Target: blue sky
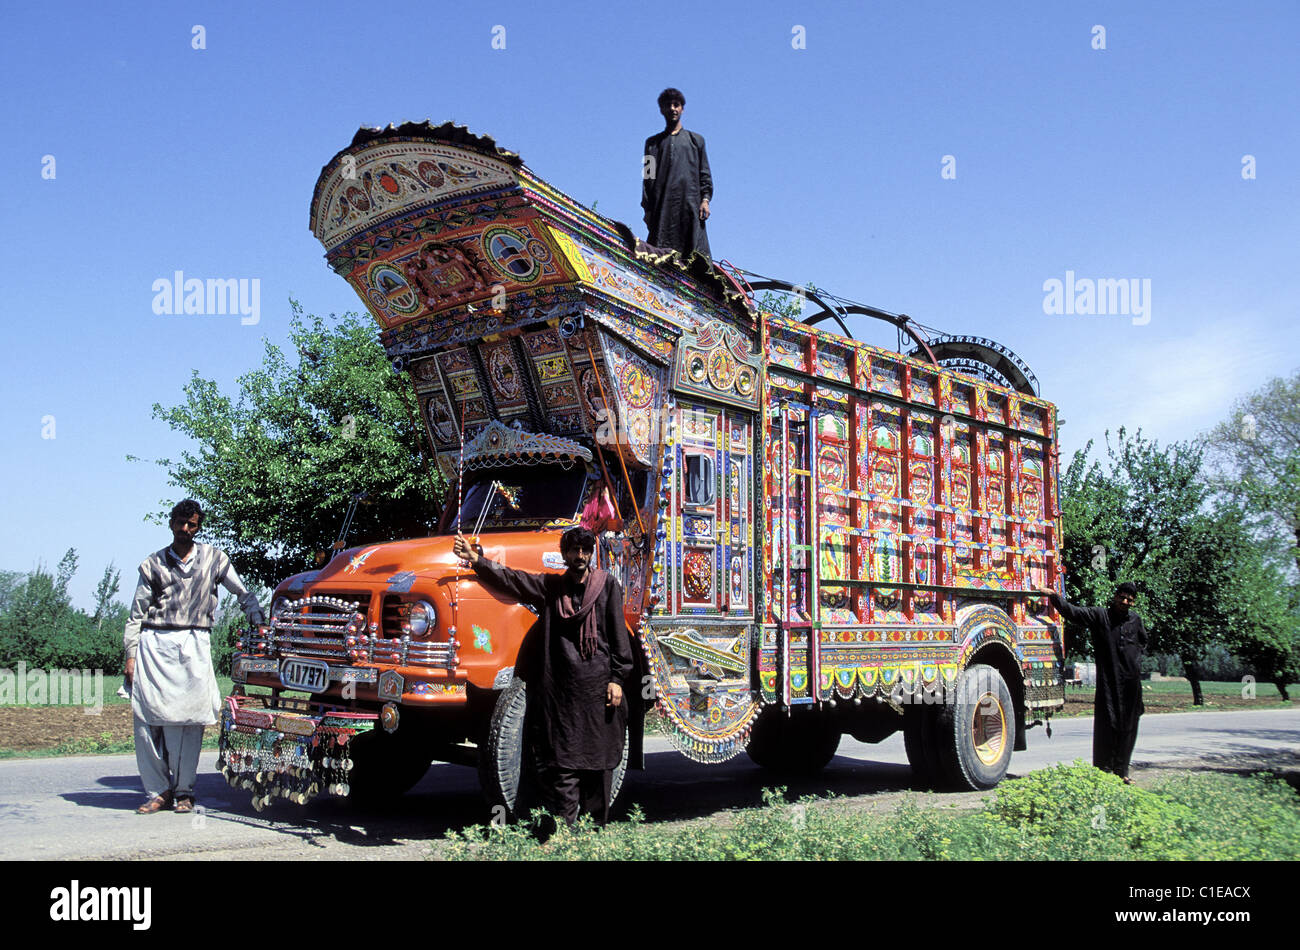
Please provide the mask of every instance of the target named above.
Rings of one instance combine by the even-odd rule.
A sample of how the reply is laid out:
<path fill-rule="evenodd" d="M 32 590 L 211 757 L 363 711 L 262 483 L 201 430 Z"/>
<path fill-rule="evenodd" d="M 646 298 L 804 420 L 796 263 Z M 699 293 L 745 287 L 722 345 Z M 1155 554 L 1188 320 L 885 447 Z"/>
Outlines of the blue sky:
<path fill-rule="evenodd" d="M 326 267 L 306 220 L 318 170 L 363 125 L 450 118 L 517 151 L 543 179 L 644 234 L 639 207 L 640 143 L 662 125 L 653 100 L 667 84 L 686 92 L 685 124 L 706 136 L 716 185 L 709 230 L 714 254 L 757 272 L 809 283 L 952 332 L 992 337 L 1026 359 L 1064 419 L 1064 457 L 1108 428 L 1139 427 L 1162 442 L 1192 437 L 1225 416 L 1232 400 L 1300 367 L 1294 327 L 1300 314 L 1300 65 L 1294 53 L 1300 6 L 1247 3 L 753 3 L 366 5 L 332 3 L 44 4 L 6 10 L 0 42 L 6 133 L 0 140 L 5 254 L 0 255 L 4 460 L 0 476 L 0 567 L 26 571 L 75 545 L 82 559 L 73 599 L 86 606 L 104 564 L 116 561 L 129 597 L 135 565 L 169 536 L 144 518 L 180 497 L 157 466 L 125 459 L 178 457 L 186 442 L 150 416 L 152 403 L 176 404 L 193 369 L 233 393 L 235 377 L 260 363 L 264 338 L 285 339 L 291 296 L 317 314 L 361 309 L 357 296 Z M 188 277 L 260 280 L 260 322 L 244 326 L 238 316 L 155 315 L 152 282 L 180 270 Z M 1077 278 L 1150 280 L 1150 317 L 1044 313 L 1044 282 Z M 894 338 L 866 321 L 854 330 L 873 343 Z M 1255 178 L 1243 178 L 1244 157 L 1253 156 Z"/>

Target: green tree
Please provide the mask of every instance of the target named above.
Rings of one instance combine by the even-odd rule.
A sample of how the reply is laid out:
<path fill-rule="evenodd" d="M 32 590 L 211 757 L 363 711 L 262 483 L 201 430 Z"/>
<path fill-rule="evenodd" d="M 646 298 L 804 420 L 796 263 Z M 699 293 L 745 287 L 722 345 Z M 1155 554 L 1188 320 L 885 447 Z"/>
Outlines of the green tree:
<path fill-rule="evenodd" d="M 1300 370 L 1289 378 L 1275 377 L 1259 390 L 1237 403 L 1228 418 L 1213 429 L 1207 438 L 1207 445 L 1218 469 L 1214 483 L 1215 487 L 1241 502 L 1254 524 L 1271 533 L 1278 533 L 1286 538 L 1294 564 L 1300 569 Z"/>
<path fill-rule="evenodd" d="M 313 567 L 336 538 L 352 495 L 364 493 L 347 540 L 351 544 L 428 534 L 436 522 L 443 483 L 426 462 L 410 379 L 393 371 L 370 323 L 349 314 L 328 325 L 318 317 L 304 316 L 298 303 L 292 302 L 290 340 L 296 359 L 268 340 L 261 367 L 238 378 L 239 393 L 232 398 L 196 372 L 184 389 L 185 403 L 172 407 L 154 406 L 154 415 L 192 438 L 197 445 L 176 461 L 161 459 L 173 485 L 205 506 L 202 540 L 224 548 L 247 583 L 272 586 L 284 577 Z"/>
<path fill-rule="evenodd" d="M 113 605 L 113 599 L 120 590 L 120 581 L 121 571 L 115 568 L 114 563 L 110 561 L 103 574 L 94 594 L 95 600 L 95 609 L 92 619 L 98 628 L 102 628 L 103 624 Z"/>
<path fill-rule="evenodd" d="M 20 660 L 33 668 L 50 666 L 59 651 L 58 646 L 73 620 L 74 612 L 67 590 L 69 582 L 75 574 L 78 559 L 74 549 L 68 549 L 53 574 L 40 563 L 13 589 L 7 608 L 0 617 L 0 664 L 11 668 Z"/>
<path fill-rule="evenodd" d="M 1293 588 L 1287 583 L 1285 575 L 1290 553 L 1283 545 L 1264 543 L 1248 526 L 1249 519 L 1235 505 L 1223 505 L 1222 531 L 1232 539 L 1220 549 L 1219 555 L 1230 578 L 1231 590 L 1223 641 L 1244 662 L 1257 679 L 1274 683 L 1284 700 L 1290 700 L 1287 684 L 1300 680 L 1300 611 L 1296 607 Z"/>
<path fill-rule="evenodd" d="M 1243 537 L 1236 562 L 1238 588 L 1237 613 L 1227 635 L 1234 651 L 1262 679 L 1273 681 L 1287 699 L 1286 684 L 1300 679 L 1300 583 L 1296 582 L 1300 561 L 1300 371 L 1288 378 L 1276 377 L 1235 405 L 1228 417 L 1211 431 L 1206 441 L 1215 468 L 1211 485 L 1231 502 L 1236 521 L 1233 529 Z"/>
<path fill-rule="evenodd" d="M 53 574 L 40 564 L 14 585 L 0 615 L 0 665 L 10 669 L 22 661 L 30 668 L 58 669 L 73 668 L 120 670 L 122 666 L 122 631 L 126 618 L 126 607 L 111 603 L 111 593 L 103 600 L 102 624 L 71 605 L 68 586 L 77 569 L 78 558 L 74 549 L 68 549 Z M 111 564 L 104 576 L 111 577 Z"/>
<path fill-rule="evenodd" d="M 1202 475 L 1203 448 L 1196 442 L 1179 442 L 1162 449 L 1156 442 L 1120 429 L 1113 445 L 1107 432 L 1106 464 L 1088 459 L 1092 443 L 1076 454 L 1062 479 L 1062 513 L 1067 567 L 1066 592 L 1071 601 L 1099 605 L 1108 603 L 1118 582 L 1131 579 L 1140 589 L 1137 607 L 1152 637 L 1146 652 L 1178 655 L 1192 686 L 1195 704 L 1201 704 L 1199 662 L 1207 647 L 1221 638 L 1229 620 L 1232 575 L 1217 560 L 1224 538 L 1216 517 L 1206 509 L 1211 490 Z"/>
<path fill-rule="evenodd" d="M 13 600 L 14 595 L 18 588 L 24 583 L 26 575 L 20 572 L 0 570 L 0 615 L 7 612 Z"/>

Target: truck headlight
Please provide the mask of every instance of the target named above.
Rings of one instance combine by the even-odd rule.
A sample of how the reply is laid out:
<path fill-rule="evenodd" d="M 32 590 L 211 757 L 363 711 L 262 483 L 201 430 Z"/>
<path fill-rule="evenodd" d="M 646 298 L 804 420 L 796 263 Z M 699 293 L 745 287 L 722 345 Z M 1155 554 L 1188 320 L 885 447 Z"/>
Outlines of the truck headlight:
<path fill-rule="evenodd" d="M 408 622 L 412 636 L 425 636 L 436 627 L 437 621 L 436 609 L 430 602 L 421 600 L 411 605 Z"/>

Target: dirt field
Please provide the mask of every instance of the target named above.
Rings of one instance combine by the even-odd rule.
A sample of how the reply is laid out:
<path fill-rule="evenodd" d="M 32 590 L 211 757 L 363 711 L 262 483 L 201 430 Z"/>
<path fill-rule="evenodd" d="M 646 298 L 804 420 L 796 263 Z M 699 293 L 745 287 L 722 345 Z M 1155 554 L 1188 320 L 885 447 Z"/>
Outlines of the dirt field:
<path fill-rule="evenodd" d="M 131 708 L 128 702 L 104 706 L 98 715 L 87 715 L 83 708 L 56 706 L 44 707 L 0 706 L 0 749 L 24 752 L 53 749 L 63 744 L 79 743 L 101 745 L 107 732 L 107 743 L 128 742 L 132 739 Z"/>

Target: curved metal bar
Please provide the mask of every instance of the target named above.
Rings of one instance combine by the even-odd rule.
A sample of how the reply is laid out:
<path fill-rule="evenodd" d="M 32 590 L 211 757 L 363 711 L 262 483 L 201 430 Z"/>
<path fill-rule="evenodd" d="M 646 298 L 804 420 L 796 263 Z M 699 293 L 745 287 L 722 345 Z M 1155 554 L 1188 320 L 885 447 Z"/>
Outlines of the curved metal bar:
<path fill-rule="evenodd" d="M 833 306 L 819 295 L 816 291 L 778 279 L 770 279 L 749 285 L 753 292 L 764 290 L 784 290 L 793 292 L 802 297 L 812 300 L 821 305 L 822 310 L 810 317 L 803 318 L 801 322 L 811 325 L 829 316 L 836 320 L 845 336 L 852 339 L 853 335 Z"/>
<path fill-rule="evenodd" d="M 851 314 L 867 316 L 887 322 L 908 334 L 928 357 L 931 363 L 937 366 L 938 362 L 924 334 L 906 314 L 894 314 L 865 305 L 830 303 L 813 290 L 809 290 L 779 279 L 769 279 L 749 285 L 753 291 L 766 290 L 784 290 L 798 293 L 819 303 L 823 309 L 801 320 L 804 324 L 814 325 L 828 318 L 835 319 L 846 337 L 854 339 L 843 318 Z"/>
<path fill-rule="evenodd" d="M 846 314 L 857 314 L 869 316 L 892 323 L 911 337 L 925 353 L 932 364 L 938 365 L 938 361 L 932 351 L 928 340 L 923 333 L 906 314 L 895 315 L 866 306 L 853 304 L 844 308 Z"/>

